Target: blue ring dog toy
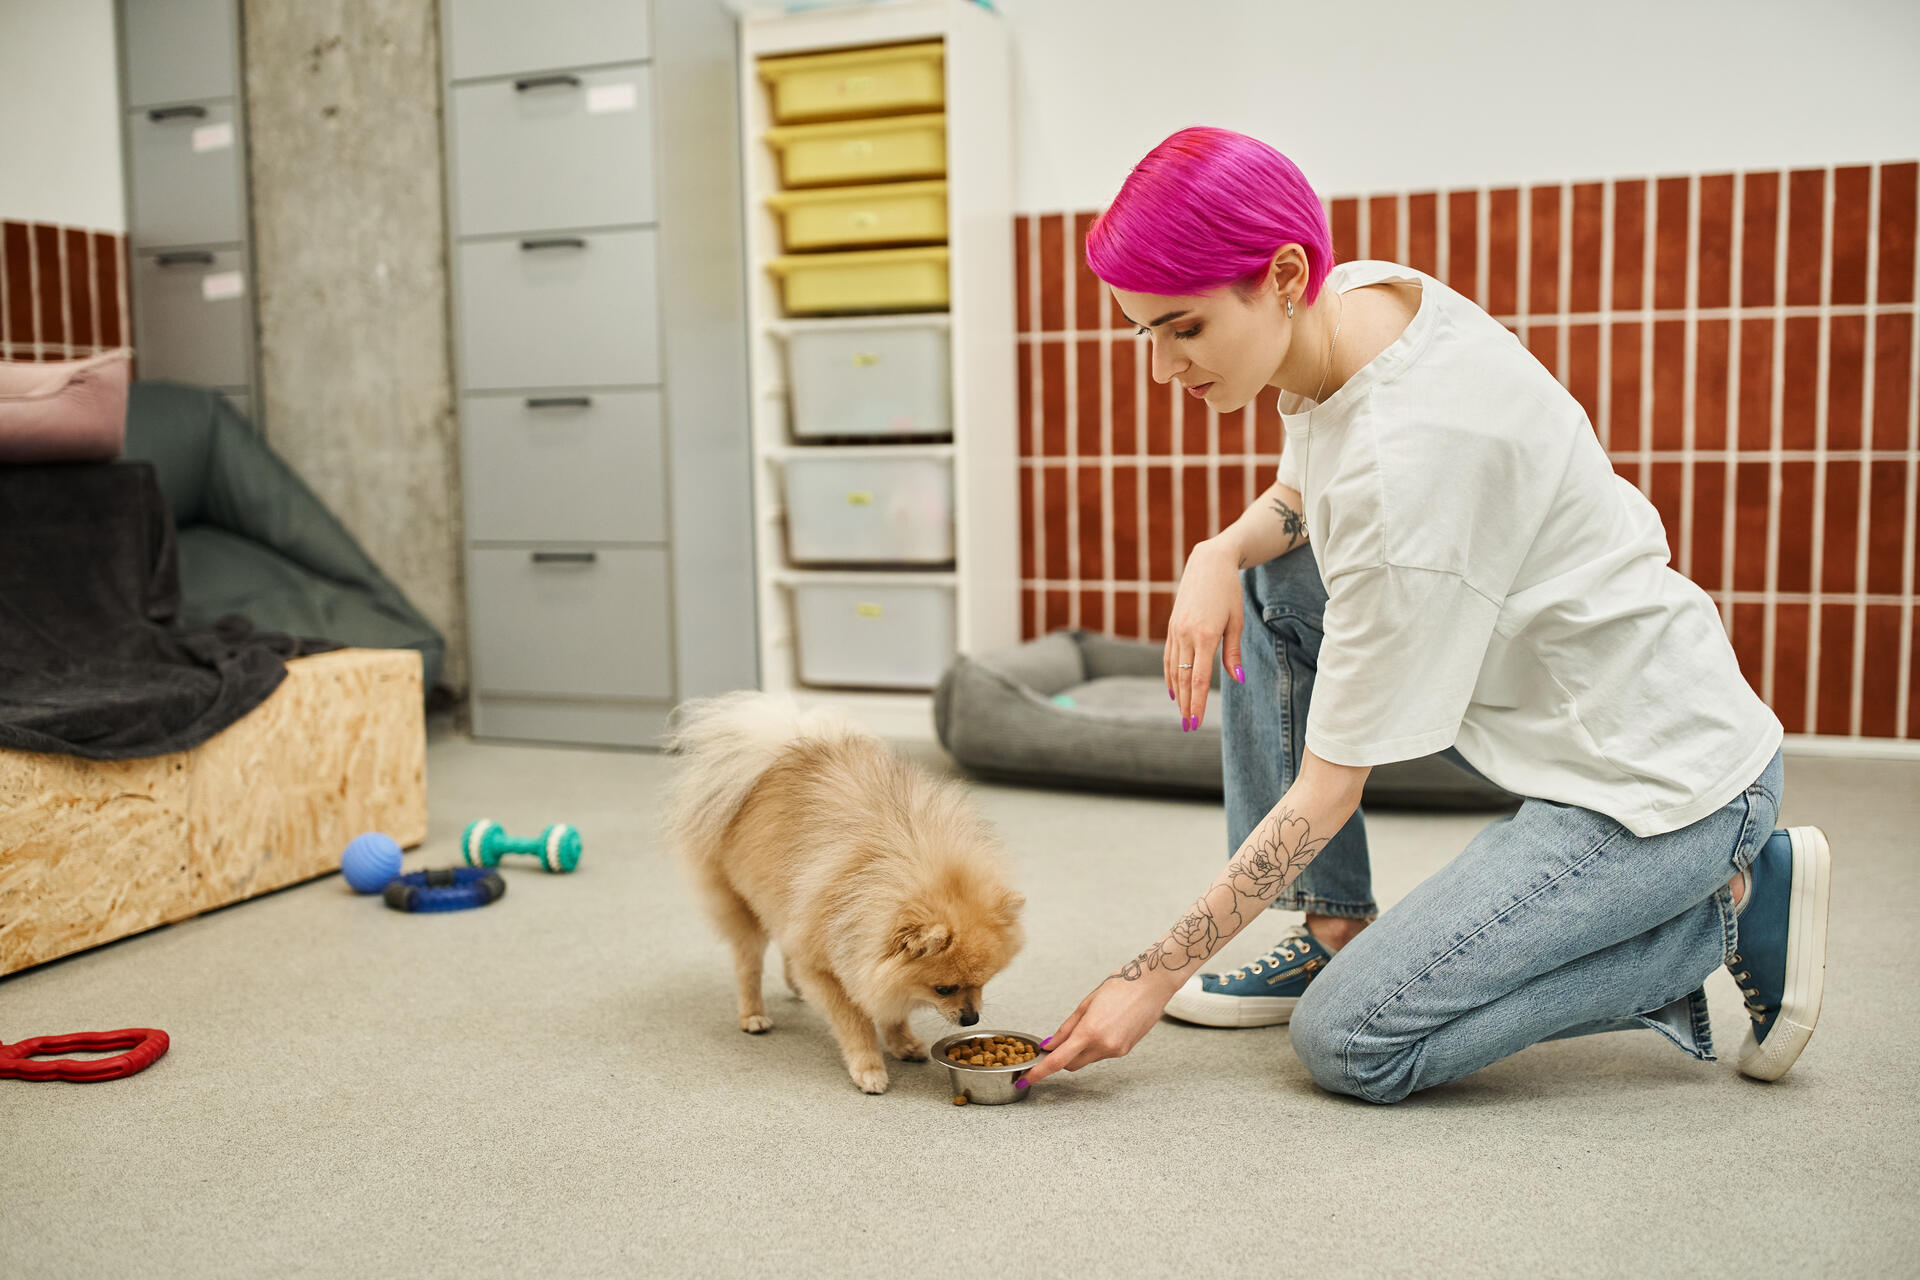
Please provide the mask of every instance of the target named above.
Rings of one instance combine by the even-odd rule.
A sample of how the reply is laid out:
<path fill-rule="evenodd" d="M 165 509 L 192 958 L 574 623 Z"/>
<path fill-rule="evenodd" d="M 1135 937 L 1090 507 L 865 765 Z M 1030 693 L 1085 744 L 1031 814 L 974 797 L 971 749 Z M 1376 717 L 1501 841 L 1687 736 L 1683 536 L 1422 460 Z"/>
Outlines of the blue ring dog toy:
<path fill-rule="evenodd" d="M 388 883 L 384 890 L 384 900 L 389 907 L 406 912 L 445 912 L 486 906 L 499 898 L 506 892 L 506 884 L 498 872 L 484 868 L 455 867 L 403 874 Z"/>

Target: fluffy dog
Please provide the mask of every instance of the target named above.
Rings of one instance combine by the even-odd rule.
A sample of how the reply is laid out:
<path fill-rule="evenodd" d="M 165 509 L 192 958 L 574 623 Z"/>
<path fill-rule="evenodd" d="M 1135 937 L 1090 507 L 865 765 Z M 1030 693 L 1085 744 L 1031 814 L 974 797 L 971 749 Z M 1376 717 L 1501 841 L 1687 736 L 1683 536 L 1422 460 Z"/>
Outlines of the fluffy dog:
<path fill-rule="evenodd" d="M 734 953 L 740 1029 L 757 1034 L 771 1029 L 761 994 L 762 964 L 769 937 L 781 948 L 787 984 L 827 1016 L 854 1084 L 869 1094 L 884 1093 L 890 1081 L 877 1041 L 901 1061 L 925 1061 L 929 1049 L 907 1025 L 911 1010 L 927 1006 L 961 1027 L 977 1023 L 983 988 L 1018 952 L 1024 940 L 1019 918 L 1025 899 L 1007 886 L 998 840 L 955 785 L 935 780 L 833 711 L 803 710 L 791 699 L 748 691 L 684 703 L 675 713 L 671 747 L 686 756 L 669 804 L 668 828 L 684 869 Z"/>

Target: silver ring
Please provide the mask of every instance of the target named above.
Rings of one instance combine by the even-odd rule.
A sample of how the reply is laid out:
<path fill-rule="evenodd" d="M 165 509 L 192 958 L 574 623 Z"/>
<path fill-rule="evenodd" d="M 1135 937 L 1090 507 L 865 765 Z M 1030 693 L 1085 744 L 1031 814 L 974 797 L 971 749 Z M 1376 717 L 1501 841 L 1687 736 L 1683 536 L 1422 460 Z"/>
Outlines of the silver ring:
<path fill-rule="evenodd" d="M 1178 664 L 1178 669 L 1191 669 L 1194 664 Z"/>

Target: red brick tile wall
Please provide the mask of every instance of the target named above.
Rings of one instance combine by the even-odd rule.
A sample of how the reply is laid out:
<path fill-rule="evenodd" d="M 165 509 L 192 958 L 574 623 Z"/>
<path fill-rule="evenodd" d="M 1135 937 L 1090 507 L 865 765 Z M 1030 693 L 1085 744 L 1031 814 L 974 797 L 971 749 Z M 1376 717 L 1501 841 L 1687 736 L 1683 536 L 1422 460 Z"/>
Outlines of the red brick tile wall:
<path fill-rule="evenodd" d="M 131 343 L 127 323 L 125 236 L 76 228 L 0 220 L 0 360 L 39 362 L 82 358 Z"/>
<path fill-rule="evenodd" d="M 1337 259 L 1384 258 L 1421 269 L 1474 300 L 1511 329 L 1583 405 L 1620 473 L 1645 491 L 1664 518 L 1675 564 L 1716 600 L 1746 676 L 1794 734 L 1920 738 L 1920 644 L 1916 644 L 1916 485 L 1920 478 L 1920 414 L 1916 408 L 1916 201 L 1920 164 L 1900 163 L 1338 198 L 1327 203 Z M 1069 626 L 1149 639 L 1162 638 L 1187 548 L 1230 522 L 1272 479 L 1283 440 L 1273 395 L 1224 417 L 1151 380 L 1144 348 L 1085 266 L 1081 247 L 1093 213 L 1024 215 L 1016 219 L 1024 631 L 1030 636 Z"/>

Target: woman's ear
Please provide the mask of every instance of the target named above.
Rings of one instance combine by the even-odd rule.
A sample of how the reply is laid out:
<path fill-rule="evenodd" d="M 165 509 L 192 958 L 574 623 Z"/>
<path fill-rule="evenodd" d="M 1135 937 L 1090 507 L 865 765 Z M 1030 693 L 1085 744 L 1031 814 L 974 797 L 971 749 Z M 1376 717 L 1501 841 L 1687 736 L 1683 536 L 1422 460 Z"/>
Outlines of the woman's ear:
<path fill-rule="evenodd" d="M 1304 252 L 1299 245 L 1290 243 L 1277 249 L 1270 260 L 1268 277 L 1275 290 L 1277 298 L 1296 297 L 1298 305 L 1303 302 L 1310 276 Z"/>

